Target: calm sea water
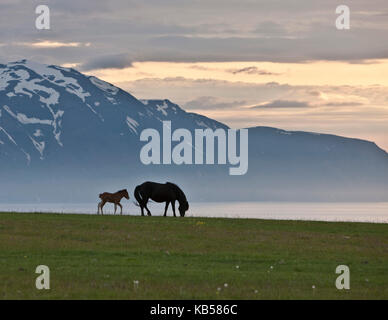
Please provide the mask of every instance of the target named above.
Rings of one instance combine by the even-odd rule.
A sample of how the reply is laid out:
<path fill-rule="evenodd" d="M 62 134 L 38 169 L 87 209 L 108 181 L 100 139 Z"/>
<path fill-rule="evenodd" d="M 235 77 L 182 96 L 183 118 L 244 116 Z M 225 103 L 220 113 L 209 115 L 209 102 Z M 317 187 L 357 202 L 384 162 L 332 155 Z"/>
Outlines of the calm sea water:
<path fill-rule="evenodd" d="M 371 222 L 388 223 L 388 202 L 362 203 L 306 203 L 284 202 L 218 202 L 216 203 L 190 203 L 190 209 L 187 213 L 187 216 L 198 217 L 217 217 L 240 218 L 279 219 L 286 220 L 309 220 L 332 221 L 348 221 Z M 68 213 L 95 214 L 97 210 L 97 203 L 43 203 L 21 204 L 12 204 L 0 203 L 0 211 L 35 212 L 49 212 Z M 124 215 L 140 215 L 140 209 L 130 202 L 123 201 Z M 164 211 L 164 204 L 150 203 L 149 207 L 153 215 L 162 215 Z M 113 204 L 106 204 L 104 209 L 106 214 L 113 214 Z M 170 217 L 172 214 L 170 207 L 168 213 Z"/>

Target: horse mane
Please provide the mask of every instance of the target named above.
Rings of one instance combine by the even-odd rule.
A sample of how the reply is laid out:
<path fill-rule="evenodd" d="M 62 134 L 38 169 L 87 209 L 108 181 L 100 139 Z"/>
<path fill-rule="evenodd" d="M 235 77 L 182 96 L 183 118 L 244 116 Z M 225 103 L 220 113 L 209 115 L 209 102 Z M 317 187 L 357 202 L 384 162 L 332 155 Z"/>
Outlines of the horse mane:
<path fill-rule="evenodd" d="M 169 182 L 168 182 L 165 184 L 172 186 L 177 192 L 180 198 L 181 198 L 185 201 L 187 202 L 187 201 L 186 197 L 184 193 L 176 184 Z"/>
<path fill-rule="evenodd" d="M 117 191 L 117 193 L 123 193 L 128 191 L 126 189 L 122 189 L 122 190 Z"/>

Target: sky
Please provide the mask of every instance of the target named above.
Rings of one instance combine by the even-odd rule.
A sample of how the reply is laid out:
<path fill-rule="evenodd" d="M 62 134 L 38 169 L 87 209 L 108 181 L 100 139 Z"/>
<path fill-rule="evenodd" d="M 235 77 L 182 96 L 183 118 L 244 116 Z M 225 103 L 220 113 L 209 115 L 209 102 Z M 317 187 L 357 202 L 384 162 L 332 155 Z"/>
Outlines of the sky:
<path fill-rule="evenodd" d="M 71 67 L 117 85 L 140 99 L 169 99 L 188 111 L 204 114 L 235 128 L 258 126 L 270 126 L 284 129 L 328 133 L 374 141 L 383 149 L 388 150 L 388 2 L 384 0 L 361 1 L 305 0 L 125 0 L 103 1 L 48 0 L 44 2 L 32 0 L 0 0 L 0 62 L 4 63 L 26 58 L 40 62 Z M 35 26 L 36 15 L 35 8 L 40 4 L 46 4 L 50 9 L 50 30 L 38 30 Z M 350 10 L 350 30 L 337 30 L 335 23 L 337 18 L 336 7 L 341 4 L 347 5 Z"/>

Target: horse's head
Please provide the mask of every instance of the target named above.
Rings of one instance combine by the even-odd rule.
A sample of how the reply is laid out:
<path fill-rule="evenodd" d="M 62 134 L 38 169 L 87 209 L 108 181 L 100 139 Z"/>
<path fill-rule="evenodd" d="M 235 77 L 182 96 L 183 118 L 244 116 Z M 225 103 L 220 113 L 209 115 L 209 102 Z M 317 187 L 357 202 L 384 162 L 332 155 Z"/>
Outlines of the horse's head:
<path fill-rule="evenodd" d="M 122 190 L 122 193 L 125 198 L 129 200 L 129 195 L 127 189 L 123 189 L 125 190 Z"/>
<path fill-rule="evenodd" d="M 186 201 L 182 201 L 184 202 L 181 202 L 178 209 L 180 213 L 180 216 L 183 217 L 185 216 L 185 212 L 189 209 L 189 203 Z"/>

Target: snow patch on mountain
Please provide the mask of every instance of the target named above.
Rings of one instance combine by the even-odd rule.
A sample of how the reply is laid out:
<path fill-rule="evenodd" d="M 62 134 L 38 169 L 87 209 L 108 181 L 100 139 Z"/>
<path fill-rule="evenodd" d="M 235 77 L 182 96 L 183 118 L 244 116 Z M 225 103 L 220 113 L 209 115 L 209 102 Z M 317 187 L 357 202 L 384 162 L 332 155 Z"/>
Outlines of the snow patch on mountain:
<path fill-rule="evenodd" d="M 138 134 L 137 129 L 136 129 L 139 125 L 137 121 L 133 119 L 128 116 L 127 115 L 126 121 L 129 128 L 136 134 Z"/>
<path fill-rule="evenodd" d="M 162 105 L 158 104 L 156 106 L 156 110 L 160 112 L 165 116 L 169 115 L 168 114 L 167 110 L 169 106 L 168 105 L 165 100 Z"/>
<path fill-rule="evenodd" d="M 202 121 L 196 121 L 197 125 L 204 127 L 208 127 L 207 128 L 209 127 Z"/>
<path fill-rule="evenodd" d="M 39 142 L 34 139 L 30 136 L 29 137 L 30 139 L 37 150 L 40 153 L 40 157 L 43 161 L 43 152 L 45 148 L 45 142 L 43 141 Z"/>
<path fill-rule="evenodd" d="M 113 98 L 111 97 L 107 97 L 108 101 L 113 104 L 116 105 L 117 105 L 117 101 Z"/>
<path fill-rule="evenodd" d="M 10 134 L 2 127 L 0 127 L 0 131 L 2 131 L 8 138 L 13 144 L 17 146 L 17 143 L 16 142 Z"/>
<path fill-rule="evenodd" d="M 92 83 L 100 89 L 110 94 L 116 95 L 118 93 L 119 89 L 113 85 L 109 83 L 97 78 L 93 76 L 89 77 L 89 78 Z"/>
<path fill-rule="evenodd" d="M 29 166 L 31 162 L 31 155 L 28 153 L 22 148 L 21 150 L 22 152 L 26 157 L 27 161 L 27 165 Z"/>
<path fill-rule="evenodd" d="M 43 136 L 43 135 L 40 129 L 36 129 L 33 135 L 36 137 L 38 137 Z"/>
<path fill-rule="evenodd" d="M 31 70 L 40 76 L 44 79 L 56 85 L 64 88 L 70 93 L 74 94 L 78 97 L 84 102 L 86 97 L 90 96 L 90 93 L 85 91 L 79 84 L 77 80 L 72 77 L 67 77 L 60 71 L 63 70 L 70 71 L 70 69 L 63 68 L 55 66 L 50 66 L 42 64 L 27 60 L 18 61 L 9 63 L 10 67 L 6 68 L 2 73 L 5 73 L 11 71 L 11 67 L 26 68 Z M 37 79 L 29 84 L 30 73 L 25 70 L 17 70 L 11 73 L 11 75 L 14 74 L 20 78 L 18 79 L 26 82 L 21 84 L 20 85 L 21 87 L 26 86 L 27 88 L 30 86 L 37 86 L 36 81 L 42 81 L 41 79 Z M 4 86 L 1 81 L 1 76 L 0 79 L 0 91 Z M 4 79 L 9 81 L 8 76 Z"/>
<path fill-rule="evenodd" d="M 43 120 L 32 117 L 32 118 L 27 117 L 25 114 L 21 113 L 16 113 L 18 114 L 13 113 L 11 109 L 6 105 L 3 106 L 3 107 L 10 115 L 16 119 L 22 124 L 39 124 L 52 125 L 52 121 L 50 120 Z"/>

